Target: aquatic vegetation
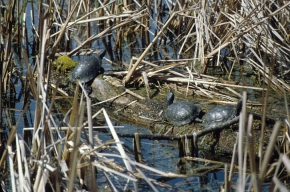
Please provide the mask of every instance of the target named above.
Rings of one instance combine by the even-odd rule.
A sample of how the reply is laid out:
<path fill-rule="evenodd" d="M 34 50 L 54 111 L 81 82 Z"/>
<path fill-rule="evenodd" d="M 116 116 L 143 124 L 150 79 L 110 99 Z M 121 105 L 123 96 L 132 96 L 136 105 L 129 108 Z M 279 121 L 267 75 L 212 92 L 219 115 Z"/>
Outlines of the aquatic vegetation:
<path fill-rule="evenodd" d="M 289 184 L 286 169 L 290 171 L 289 162 L 289 116 L 288 109 L 290 85 L 286 81 L 290 79 L 289 10 L 290 1 L 199 1 L 145 1 L 141 4 L 137 1 L 125 2 L 121 5 L 119 1 L 65 1 L 48 1 L 44 3 L 36 1 L 1 1 L 1 44 L 0 49 L 1 75 L 0 107 L 2 129 L 0 133 L 0 174 L 2 191 L 12 190 L 61 191 L 101 190 L 100 186 L 113 191 L 170 191 L 179 190 L 181 185 L 185 191 L 198 190 L 202 183 L 195 182 L 196 172 L 201 177 L 211 178 L 207 173 L 223 168 L 223 177 L 221 182 L 215 182 L 218 189 L 243 191 L 247 190 L 262 191 L 264 185 L 268 183 L 277 190 L 285 191 Z M 178 99 L 197 100 L 203 112 L 210 103 L 224 104 L 243 98 L 242 115 L 229 118 L 240 123 L 223 130 L 213 128 L 206 129 L 196 124 L 187 124 L 171 132 L 173 126 L 164 123 L 158 119 L 161 105 L 155 101 L 156 97 L 164 97 L 169 90 L 174 90 Z M 88 68 L 82 74 L 74 71 L 72 81 L 78 79 L 84 83 L 76 83 L 73 92 L 67 93 L 61 87 L 61 80 L 66 81 L 67 74 L 79 65 L 69 58 L 74 55 L 94 55 L 99 50 L 106 50 L 108 54 L 105 59 L 106 75 L 118 78 L 125 91 L 122 96 L 128 97 L 128 93 L 135 98 L 117 109 L 101 105 L 99 110 L 94 109 L 94 100 L 86 94 L 84 82 L 96 80 L 96 86 L 104 85 L 105 95 L 98 100 L 119 97 L 111 86 L 95 79 L 96 74 Z M 208 151 L 201 148 L 207 144 L 209 134 L 222 131 L 217 153 L 210 157 Z M 121 125 L 123 129 L 116 129 L 120 122 L 118 118 L 127 111 L 126 119 L 130 125 Z M 141 128 L 131 125 L 142 119 L 150 125 Z M 257 111 L 262 118 L 254 120 L 251 110 Z M 167 151 L 162 140 L 175 145 Z M 275 123 L 267 123 L 267 115 L 276 119 Z M 172 109 L 173 115 L 169 115 L 169 120 L 174 119 L 178 112 Z M 50 59 L 60 55 L 68 55 L 59 57 L 53 64 Z M 138 95 L 138 90 L 144 89 L 144 95 Z M 180 167 L 180 161 L 185 161 L 186 166 Z M 52 73 L 50 66 L 60 73 Z M 176 109 L 184 109 L 184 102 Z M 235 171 L 239 181 L 233 180 Z M 57 80 L 51 84 L 54 74 Z M 194 114 L 200 111 L 196 106 Z M 202 164 L 204 171 L 198 171 Z M 156 127 L 159 122 L 163 128 Z M 57 106 L 65 103 L 63 108 Z M 224 120 L 218 118 L 209 120 Z M 203 158 L 195 157 L 201 154 Z M 208 164 L 219 165 L 214 167 Z"/>
<path fill-rule="evenodd" d="M 61 56 L 59 56 L 52 64 L 55 69 L 60 72 L 65 72 L 72 71 L 77 64 L 79 62 L 77 61 L 72 60 L 69 56 L 65 55 Z"/>

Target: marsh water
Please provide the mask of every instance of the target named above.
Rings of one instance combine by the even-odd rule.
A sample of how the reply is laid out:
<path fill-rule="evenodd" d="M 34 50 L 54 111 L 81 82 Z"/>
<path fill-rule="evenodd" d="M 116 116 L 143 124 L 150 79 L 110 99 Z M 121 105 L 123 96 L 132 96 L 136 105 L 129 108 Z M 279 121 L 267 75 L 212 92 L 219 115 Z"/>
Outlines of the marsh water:
<path fill-rule="evenodd" d="M 150 140 L 142 139 L 141 144 L 143 162 L 144 164 L 166 172 L 178 173 L 187 175 L 186 178 L 164 178 L 150 174 L 148 176 L 158 181 L 162 181 L 170 185 L 166 187 L 162 186 L 156 187 L 161 191 L 217 191 L 223 185 L 224 179 L 224 174 L 223 167 L 208 163 L 196 161 L 190 161 L 180 164 L 179 150 L 177 141 Z M 15 93 L 13 97 L 7 99 L 7 107 L 13 109 L 8 117 L 15 122 L 18 121 L 24 102 L 21 82 L 16 76 L 13 82 L 14 82 Z M 19 124 L 18 133 L 22 135 L 24 127 L 32 127 L 34 121 L 33 117 L 35 116 L 35 101 L 31 98 L 27 112 Z M 122 128 L 117 128 L 117 133 L 130 133 L 151 134 L 149 127 L 140 127 L 133 124 L 124 124 L 121 122 L 115 122 L 113 124 Z M 123 142 L 128 154 L 131 154 L 131 158 L 134 158 L 133 145 L 132 138 L 120 138 Z M 108 185 L 100 171 L 98 175 L 98 185 L 100 185 L 100 189 L 108 190 Z M 109 132 L 95 131 L 94 134 L 97 134 L 104 141 L 111 139 Z M 58 106 L 62 109 L 55 110 L 60 114 L 55 113 L 56 120 L 60 122 L 64 115 L 61 111 L 68 106 Z M 151 190 L 146 182 L 142 181 L 138 183 L 140 191 L 149 191 Z M 272 100 L 275 106 L 275 110 L 280 111 L 283 107 L 283 102 L 280 103 L 278 98 Z M 113 67 L 104 61 L 104 68 L 109 70 Z M 25 69 L 18 64 L 20 69 L 23 69 L 21 74 L 25 75 Z M 226 163 L 230 162 L 231 158 L 227 156 Z M 234 182 L 236 182 L 238 178 L 234 176 Z M 120 182 L 120 188 L 122 188 L 122 182 Z M 265 184 L 265 191 L 267 188 L 267 184 Z M 272 115 L 277 117 L 276 113 Z M 82 59 L 76 57 L 74 59 Z M 283 98 L 281 94 L 279 98 Z M 202 154 L 198 157 L 202 158 Z M 252 93 L 249 94 L 253 97 Z"/>
<path fill-rule="evenodd" d="M 178 141 L 156 140 L 142 139 L 141 142 L 142 163 L 149 166 L 165 172 L 184 174 L 186 178 L 169 178 L 157 176 L 149 172 L 145 172 L 149 177 L 167 184 L 166 186 L 156 185 L 157 189 L 161 191 L 217 191 L 223 185 L 225 176 L 222 165 L 199 161 L 182 161 L 179 156 Z M 19 121 L 19 125 L 17 129 L 19 136 L 23 136 L 24 128 L 33 127 L 34 122 L 36 102 L 28 93 L 23 90 L 24 86 L 19 77 L 15 75 L 12 80 L 13 84 L 8 91 L 3 101 L 5 106 L 2 118 L 2 126 L 5 127 L 8 125 L 7 121 L 11 121 L 11 125 Z M 103 66 L 105 70 L 105 74 L 108 75 L 113 72 L 125 70 L 124 65 L 115 65 L 121 62 L 130 63 L 130 60 L 133 56 L 138 57 L 143 52 L 142 39 L 139 33 L 128 30 L 123 42 L 122 48 L 122 52 L 117 55 L 113 52 L 107 54 L 103 61 Z M 266 115 L 275 119 L 283 120 L 286 116 L 286 112 L 283 93 L 279 93 L 272 91 L 269 97 L 269 107 Z M 113 122 L 118 133 L 129 133 L 152 134 L 150 127 L 143 127 L 135 124 L 127 118 L 126 123 L 117 121 Z M 34 41 L 34 34 L 32 31 L 32 20 L 28 14 L 26 21 L 29 39 L 29 56 L 32 69 L 35 65 L 35 60 L 30 42 Z M 65 110 L 70 108 L 66 105 L 59 104 L 54 106 L 55 108 L 53 115 L 57 124 L 61 127 L 61 122 L 65 115 Z M 133 139 L 125 137 L 121 139 L 128 155 L 134 160 Z M 248 99 L 256 103 L 262 103 L 263 99 L 263 94 L 259 91 L 255 91 L 247 89 Z M 26 69 L 15 49 L 13 58 L 16 64 L 15 69 L 19 70 L 20 74 L 24 77 L 26 76 Z M 178 51 L 177 46 L 173 43 L 169 43 L 166 47 L 167 52 L 171 58 L 177 59 Z M 108 184 L 101 172 L 97 176 L 99 189 L 109 190 Z M 111 139 L 110 133 L 104 129 L 99 131 L 95 129 L 94 134 L 98 135 L 101 140 L 106 141 Z M 104 50 L 104 42 L 99 39 L 90 44 L 89 48 L 93 50 Z M 152 190 L 146 182 L 142 180 L 138 184 L 140 191 L 148 191 Z M 217 67 L 210 74 L 220 78 L 224 78 L 226 74 Z M 253 79 L 250 71 L 244 76 L 248 85 L 256 85 Z M 155 53 L 151 60 L 158 65 L 158 60 L 162 60 L 165 56 L 161 54 Z M 116 33 L 113 32 L 112 35 L 105 37 L 105 41 L 113 47 L 115 42 L 108 39 L 110 38 L 116 39 Z M 85 35 L 81 27 L 73 33 L 81 39 L 85 39 Z M 154 23 L 150 24 L 149 43 L 154 37 Z M 240 81 L 242 75 L 236 70 L 233 75 L 235 81 Z M 25 114 L 21 119 L 20 116 L 26 102 L 30 102 Z M 116 180 L 115 186 L 121 189 L 125 182 L 121 180 Z M 99 33 L 97 24 L 92 22 L 92 33 Z M 225 159 L 217 159 L 213 157 L 213 159 L 226 163 L 230 163 L 230 156 Z M 76 41 L 71 40 L 70 44 L 71 50 L 77 46 Z M 205 98 L 194 97 L 197 101 L 206 104 Z M 75 60 L 82 60 L 85 56 L 71 56 Z M 265 183 L 263 188 L 267 190 L 269 184 Z M 236 174 L 234 177 L 234 183 L 238 180 Z M 27 6 L 27 12 L 31 11 L 31 7 Z M 193 98 L 179 98 L 181 100 L 186 99 L 191 100 Z M 215 106 L 208 104 L 207 108 L 211 108 Z M 203 158 L 203 154 L 201 152 L 198 157 Z M 285 96 L 289 101 L 289 94 Z M 134 91 L 134 86 L 129 88 Z M 108 61 L 114 61 L 113 65 Z M 165 94 L 158 97 L 165 97 Z M 247 64 L 243 64 L 247 68 Z M 101 119 L 98 123 L 102 123 Z M 101 107 L 108 107 L 104 105 Z"/>
<path fill-rule="evenodd" d="M 180 161 L 178 145 L 177 141 L 152 140 L 142 139 L 141 141 L 142 163 L 149 166 L 165 172 L 179 173 L 187 176 L 184 178 L 171 178 L 161 177 L 148 172 L 146 176 L 161 182 L 165 182 L 169 186 L 155 185 L 159 191 L 217 191 L 223 185 L 224 177 L 223 165 L 218 165 L 207 162 L 203 162 L 198 160 L 194 161 Z M 23 95 L 21 82 L 15 76 L 15 97 L 8 99 L 6 105 L 11 109 L 13 109 L 9 116 L 12 121 L 17 122 L 21 113 L 23 106 Z M 121 122 L 114 122 L 114 126 L 119 127 L 115 129 L 119 133 L 131 133 L 150 134 L 152 133 L 149 127 L 141 127 L 133 124 L 125 124 Z M 23 135 L 23 127 L 33 127 L 35 107 L 35 102 L 31 97 L 29 106 L 25 115 L 20 122 L 18 130 L 19 135 Z M 134 160 L 133 138 L 124 138 L 120 138 L 123 143 L 127 153 Z M 101 171 L 97 176 L 99 189 L 105 191 L 109 189 L 108 185 Z M 58 106 L 62 109 L 55 110 L 54 117 L 61 127 L 61 121 L 64 116 L 62 110 L 68 106 Z M 94 134 L 98 135 L 101 140 L 106 141 L 111 139 L 110 133 L 105 130 L 100 131 L 94 131 Z M 149 191 L 151 190 L 147 183 L 141 180 L 138 184 L 140 191 Z M 212 153 L 212 159 L 217 160 L 221 160 L 219 162 L 230 163 L 231 159 L 230 156 L 222 158 L 216 158 Z M 124 186 L 125 182 L 120 179 L 115 184 L 120 190 Z M 264 190 L 267 191 L 268 187 L 268 183 L 264 183 Z M 237 182 L 238 179 L 237 174 L 234 178 L 233 183 Z M 280 108 L 274 108 L 278 111 L 283 108 L 281 104 Z M 198 157 L 203 158 L 203 153 L 200 153 Z M 5 116 L 4 118 L 3 125 L 5 127 Z M 63 136 L 65 136 L 65 132 L 63 132 Z M 207 153 L 207 158 L 210 157 Z"/>

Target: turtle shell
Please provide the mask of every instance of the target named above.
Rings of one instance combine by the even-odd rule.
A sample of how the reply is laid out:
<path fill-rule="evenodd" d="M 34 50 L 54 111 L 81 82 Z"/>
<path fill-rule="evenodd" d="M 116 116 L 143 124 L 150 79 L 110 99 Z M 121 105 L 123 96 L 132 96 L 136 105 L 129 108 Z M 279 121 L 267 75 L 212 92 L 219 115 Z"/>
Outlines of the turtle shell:
<path fill-rule="evenodd" d="M 164 113 L 166 120 L 177 126 L 188 124 L 195 120 L 199 115 L 201 111 L 201 108 L 198 106 L 188 102 L 184 101 L 179 101 L 174 103 L 173 103 L 167 107 L 167 108 Z"/>
<path fill-rule="evenodd" d="M 205 126 L 214 127 L 214 126 L 219 124 L 224 123 L 236 117 L 237 109 L 236 111 L 236 106 L 228 105 L 224 105 L 213 108 L 209 111 L 205 116 L 203 123 Z"/>
<path fill-rule="evenodd" d="M 101 66 L 102 66 L 102 62 L 100 58 L 95 56 L 91 56 L 79 62 L 71 73 L 69 77 L 72 82 L 76 82 L 76 78 L 77 79 L 82 83 L 86 83 L 94 79 L 100 72 Z"/>

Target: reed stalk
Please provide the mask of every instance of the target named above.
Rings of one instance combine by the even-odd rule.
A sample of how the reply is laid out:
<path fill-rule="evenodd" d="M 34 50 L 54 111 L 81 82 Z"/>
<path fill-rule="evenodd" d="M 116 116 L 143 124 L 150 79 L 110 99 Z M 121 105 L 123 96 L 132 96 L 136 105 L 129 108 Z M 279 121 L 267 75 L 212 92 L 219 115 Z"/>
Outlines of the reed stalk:
<path fill-rule="evenodd" d="M 175 187 L 156 179 L 156 175 L 169 178 L 187 178 L 191 176 L 162 171 L 148 165 L 133 160 L 119 137 L 133 138 L 133 133 L 120 134 L 115 130 L 120 127 L 113 125 L 109 111 L 104 108 L 96 112 L 94 107 L 122 96 L 132 95 L 134 100 L 114 111 L 120 113 L 146 98 L 134 92 L 131 85 L 146 86 L 148 99 L 152 99 L 149 91 L 152 84 L 162 93 L 172 88 L 188 99 L 220 103 L 229 103 L 243 96 L 243 107 L 241 115 L 229 121 L 233 124 L 239 122 L 239 134 L 233 149 L 231 165 L 206 159 L 185 157 L 186 160 L 216 164 L 205 168 L 205 172 L 224 166 L 225 178 L 224 191 L 230 191 L 236 185 L 239 191 L 249 190 L 261 191 L 267 177 L 271 182 L 269 189 L 275 191 L 287 191 L 286 183 L 280 175 L 290 171 L 289 148 L 289 116 L 287 94 L 290 90 L 288 81 L 290 56 L 289 33 L 289 2 L 252 1 L 246 0 L 240 2 L 234 1 L 158 1 L 116 1 L 96 1 L 96 7 L 93 11 L 88 0 L 33 2 L 19 1 L 1 2 L 0 49 L 1 76 L 0 92 L 0 109 L 1 121 L 0 141 L 1 158 L 0 162 L 1 172 L 0 178 L 10 181 L 12 191 L 44 191 L 48 188 L 57 191 L 84 190 L 76 184 L 79 182 L 90 190 L 101 189 L 97 176 L 101 172 L 107 185 L 114 191 L 139 190 L 138 181 L 143 180 L 152 191 L 158 191 L 160 187 L 171 189 Z M 110 59 L 105 59 L 114 67 L 120 67 L 121 71 L 108 73 L 124 83 L 117 85 L 125 91 L 115 97 L 94 104 L 84 89 L 83 85 L 77 82 L 73 98 L 56 84 L 50 83 L 54 69 L 51 63 L 56 55 L 80 55 L 97 52 L 90 45 L 102 39 L 101 49 L 106 48 Z M 264 147 L 265 141 L 264 134 L 268 125 L 267 116 L 270 92 L 283 93 L 286 112 L 286 120 L 276 122 L 265 152 Z M 146 135 L 138 134 L 139 139 L 180 141 L 183 137 L 187 146 L 189 139 L 200 139 L 206 134 L 231 128 L 220 126 L 203 129 L 186 136 L 180 135 L 185 129 L 173 135 Z M 57 101 L 64 96 L 72 104 L 71 108 L 63 113 L 60 118 Z M 256 96 L 262 94 L 263 101 L 246 101 L 246 93 L 240 94 L 244 90 L 253 91 Z M 262 127 L 259 143 L 259 162 L 256 162 L 255 136 L 257 127 Z M 254 114 L 248 116 L 247 110 L 262 106 L 261 120 Z M 103 141 L 99 134 L 100 128 L 107 130 L 111 138 Z M 250 73 L 258 83 L 251 85 L 245 81 Z M 107 125 L 98 127 L 93 123 L 100 119 L 105 119 Z M 100 33 L 94 34 L 94 22 L 99 22 Z M 278 153 L 280 159 L 271 161 L 273 150 Z M 32 144 L 21 137 L 30 132 Z M 131 35 L 136 37 L 133 42 L 125 40 Z M 235 170 L 240 180 L 234 184 Z M 237 72 L 240 79 L 234 80 Z M 277 142 L 279 132 L 282 139 Z M 83 31 L 76 35 L 76 29 Z M 73 41 L 77 46 L 70 46 Z M 285 123 L 282 131 L 282 122 Z M 122 184 L 117 184 L 124 179 Z M 259 163 L 259 169 L 255 166 Z M 8 162 L 9 168 L 5 167 Z"/>

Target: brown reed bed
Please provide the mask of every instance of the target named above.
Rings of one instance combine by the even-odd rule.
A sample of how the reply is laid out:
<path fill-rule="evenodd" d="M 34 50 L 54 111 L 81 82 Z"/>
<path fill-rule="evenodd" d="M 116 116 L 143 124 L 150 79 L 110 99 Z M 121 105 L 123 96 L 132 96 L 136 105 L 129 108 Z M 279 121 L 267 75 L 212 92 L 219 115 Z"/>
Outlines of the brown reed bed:
<path fill-rule="evenodd" d="M 147 176 L 148 172 L 165 177 L 186 177 L 186 175 L 161 171 L 133 160 L 125 150 L 106 110 L 92 111 L 93 103 L 80 84 L 76 87 L 72 101 L 71 109 L 66 112 L 65 117 L 61 122 L 57 122 L 54 113 L 56 95 L 61 92 L 50 92 L 50 81 L 52 70 L 52 61 L 59 55 L 87 54 L 96 51 L 91 49 L 93 43 L 100 39 L 108 54 L 106 61 L 114 66 L 121 66 L 124 71 L 112 73 L 121 80 L 125 88 L 133 85 L 146 86 L 148 99 L 153 91 L 149 89 L 153 84 L 161 89 L 173 89 L 182 93 L 189 97 L 193 94 L 203 99 L 222 102 L 234 101 L 238 98 L 243 98 L 243 110 L 240 116 L 238 136 L 233 151 L 231 164 L 224 164 L 225 179 L 222 187 L 225 192 L 234 187 L 233 174 L 237 170 L 239 177 L 236 187 L 239 191 L 249 190 L 260 191 L 265 180 L 270 182 L 270 189 L 274 191 L 287 191 L 284 181 L 290 169 L 289 158 L 289 116 L 287 98 L 290 88 L 288 83 L 290 50 L 289 35 L 289 11 L 290 3 L 286 1 L 237 1 L 231 0 L 226 2 L 220 1 L 189 1 L 183 2 L 157 1 L 125 1 L 121 3 L 116 1 L 99 1 L 95 4 L 88 1 L 58 1 L 35 2 L 9 1 L 1 4 L 1 45 L 0 49 L 1 71 L 1 132 L 0 159 L 1 180 L 9 180 L 10 186 L 0 185 L 4 191 L 6 187 L 14 191 L 44 191 L 49 188 L 58 191 L 71 191 L 86 188 L 91 191 L 102 188 L 96 182 L 96 172 L 102 172 L 111 191 L 133 189 L 138 190 L 138 180 L 142 179 L 147 183 L 151 190 L 158 191 L 158 186 L 170 190 L 172 186 Z M 270 91 L 285 95 L 286 118 L 283 123 L 277 120 L 265 151 L 263 148 L 266 113 Z M 257 163 L 253 144 L 253 117 L 247 115 L 246 94 L 241 95 L 242 90 L 254 90 L 261 96 L 262 112 L 260 144 Z M 102 142 L 94 130 L 93 119 L 99 116 L 103 116 L 112 139 Z M 25 129 L 26 114 L 32 114 L 32 127 Z M 14 95 L 20 95 L 22 104 L 17 116 L 15 115 L 17 99 Z M 279 147 L 277 143 L 278 132 L 283 126 L 283 135 L 279 137 Z M 271 158 L 274 151 L 278 154 L 278 160 L 273 162 Z M 29 110 L 31 102 L 35 103 L 33 114 Z M 250 75 L 254 83 L 250 84 L 245 80 Z M 238 81 L 232 74 L 239 72 Z M 77 46 L 71 47 L 72 41 L 77 42 Z M 16 81 L 20 82 L 21 89 L 17 88 Z M 215 72 L 222 73 L 222 77 L 217 77 Z M 113 177 L 122 181 L 119 185 Z M 55 90 L 60 90 L 56 84 Z M 66 131 L 60 128 L 67 127 Z"/>

